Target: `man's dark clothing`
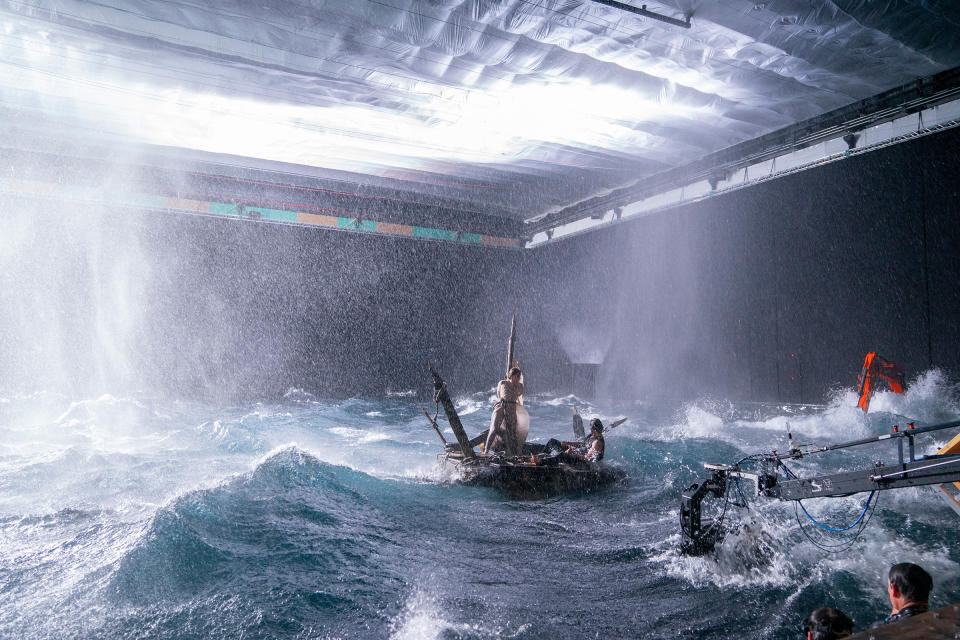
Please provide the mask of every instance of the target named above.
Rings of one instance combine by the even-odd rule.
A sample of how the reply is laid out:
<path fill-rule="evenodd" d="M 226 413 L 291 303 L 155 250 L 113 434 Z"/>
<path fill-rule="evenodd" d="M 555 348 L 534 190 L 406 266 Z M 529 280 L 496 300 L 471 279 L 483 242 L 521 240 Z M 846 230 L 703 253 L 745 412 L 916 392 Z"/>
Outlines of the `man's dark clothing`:
<path fill-rule="evenodd" d="M 875 628 L 894 623 L 903 619 L 927 612 L 929 608 L 927 604 L 912 604 L 902 608 L 896 613 L 886 617 L 883 621 L 875 623 L 871 628 Z"/>

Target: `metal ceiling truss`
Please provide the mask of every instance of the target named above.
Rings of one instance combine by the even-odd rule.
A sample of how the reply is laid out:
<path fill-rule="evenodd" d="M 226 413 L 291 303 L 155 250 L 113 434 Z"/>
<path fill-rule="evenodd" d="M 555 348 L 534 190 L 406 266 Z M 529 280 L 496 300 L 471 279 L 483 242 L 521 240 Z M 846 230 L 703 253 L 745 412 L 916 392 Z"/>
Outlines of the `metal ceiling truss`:
<path fill-rule="evenodd" d="M 613 0 L 591 0 L 595 3 L 622 10 L 679 27 L 688 29 L 691 27 L 690 14 L 686 14 L 684 20 L 674 18 L 647 10 L 647 4 L 637 7 Z"/>
<path fill-rule="evenodd" d="M 856 144 L 856 132 L 960 98 L 960 66 L 920 79 L 891 90 L 708 155 L 698 161 L 662 172 L 610 193 L 580 202 L 530 222 L 525 230 L 528 237 L 586 218 L 599 217 L 610 211 L 681 186 L 707 180 L 712 185 L 727 179 L 738 170 L 828 140 L 842 137 L 851 148 Z"/>

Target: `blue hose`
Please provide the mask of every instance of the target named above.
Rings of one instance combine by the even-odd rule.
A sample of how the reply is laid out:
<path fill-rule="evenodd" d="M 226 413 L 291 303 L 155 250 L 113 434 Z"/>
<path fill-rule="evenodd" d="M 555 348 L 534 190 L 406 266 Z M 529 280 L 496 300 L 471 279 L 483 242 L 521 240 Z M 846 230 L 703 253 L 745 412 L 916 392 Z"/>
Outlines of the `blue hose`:
<path fill-rule="evenodd" d="M 870 503 L 877 491 L 872 491 L 861 514 L 854 523 L 844 528 L 833 528 L 820 523 L 809 514 L 799 499 L 797 502 L 810 521 L 819 527 L 825 530 L 835 532 L 841 532 L 846 531 L 856 526 L 864 517 L 869 509 Z"/>

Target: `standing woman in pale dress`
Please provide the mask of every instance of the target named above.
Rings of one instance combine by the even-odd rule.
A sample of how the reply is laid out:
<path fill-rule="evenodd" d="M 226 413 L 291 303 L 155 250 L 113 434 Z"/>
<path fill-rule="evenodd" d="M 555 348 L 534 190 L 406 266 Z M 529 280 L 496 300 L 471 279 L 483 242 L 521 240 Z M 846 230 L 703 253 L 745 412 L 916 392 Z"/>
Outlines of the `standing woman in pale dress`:
<path fill-rule="evenodd" d="M 519 367 L 515 366 L 510 369 L 507 378 L 499 382 L 497 388 L 497 395 L 498 401 L 494 408 L 491 427 L 486 441 L 485 450 L 488 454 L 500 450 L 504 450 L 508 456 L 516 456 L 521 454 L 522 442 L 517 430 L 517 408 L 524 393 L 524 385 L 522 379 L 522 373 Z"/>

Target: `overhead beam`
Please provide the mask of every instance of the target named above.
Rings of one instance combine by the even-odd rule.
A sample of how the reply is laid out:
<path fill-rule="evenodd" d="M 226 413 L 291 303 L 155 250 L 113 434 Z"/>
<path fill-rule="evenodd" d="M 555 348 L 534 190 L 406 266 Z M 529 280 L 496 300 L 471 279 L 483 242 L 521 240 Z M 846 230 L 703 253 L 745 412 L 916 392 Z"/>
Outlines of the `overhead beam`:
<path fill-rule="evenodd" d="M 613 0 L 592 0 L 593 2 L 639 15 L 652 19 L 676 26 L 689 29 L 691 26 L 689 14 L 684 20 L 674 18 L 647 10 L 646 5 L 643 5 L 639 8 L 634 6 Z"/>
<path fill-rule="evenodd" d="M 731 175 L 738 170 L 831 139 L 837 138 L 960 98 L 960 66 L 940 73 L 921 78 L 896 88 L 708 155 L 697 161 L 641 179 L 629 186 L 575 204 L 528 223 L 524 233 L 529 237 L 581 219 L 602 215 L 609 211 L 681 186 L 712 179 L 719 174 Z"/>

